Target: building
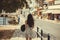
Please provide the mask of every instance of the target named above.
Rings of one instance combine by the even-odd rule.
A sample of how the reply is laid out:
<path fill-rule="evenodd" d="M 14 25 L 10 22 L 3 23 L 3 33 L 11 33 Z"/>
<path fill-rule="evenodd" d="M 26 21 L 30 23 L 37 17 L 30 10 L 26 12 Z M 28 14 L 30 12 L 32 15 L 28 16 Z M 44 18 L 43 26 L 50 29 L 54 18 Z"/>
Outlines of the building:
<path fill-rule="evenodd" d="M 49 5 L 53 5 L 55 2 L 55 0 L 45 0 L 48 4 Z"/>
<path fill-rule="evenodd" d="M 47 19 L 52 20 L 60 20 L 60 3 L 57 3 L 60 2 L 60 1 L 56 1 L 58 2 L 55 1 L 53 0 L 55 3 L 53 5 L 49 5 L 45 6 L 42 12 L 42 14 L 43 14 L 47 15 Z M 46 9 L 46 7 L 47 7 L 47 8 Z"/>

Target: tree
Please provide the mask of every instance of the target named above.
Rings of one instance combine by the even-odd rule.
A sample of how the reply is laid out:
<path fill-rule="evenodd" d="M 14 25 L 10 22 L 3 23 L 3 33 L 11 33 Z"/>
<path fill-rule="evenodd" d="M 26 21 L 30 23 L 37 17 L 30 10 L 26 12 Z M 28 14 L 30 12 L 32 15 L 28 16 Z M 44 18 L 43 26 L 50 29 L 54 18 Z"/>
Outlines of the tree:
<path fill-rule="evenodd" d="M 19 8 L 23 8 L 25 3 L 26 5 L 26 9 L 28 6 L 27 1 L 25 0 L 0 0 L 0 13 L 3 9 L 5 12 L 11 12 L 9 13 L 14 12 Z"/>

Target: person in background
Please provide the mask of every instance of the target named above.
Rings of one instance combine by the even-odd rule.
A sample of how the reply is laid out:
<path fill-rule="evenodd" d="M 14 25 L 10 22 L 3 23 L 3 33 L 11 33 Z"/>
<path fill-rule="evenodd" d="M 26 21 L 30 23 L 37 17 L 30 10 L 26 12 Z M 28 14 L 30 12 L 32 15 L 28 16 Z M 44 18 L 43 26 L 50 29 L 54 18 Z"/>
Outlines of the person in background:
<path fill-rule="evenodd" d="M 25 21 L 26 33 L 26 40 L 32 40 L 33 35 L 32 34 L 33 30 L 32 30 L 34 27 L 34 20 L 32 14 L 28 14 L 27 20 Z"/>
<path fill-rule="evenodd" d="M 18 25 L 20 22 L 20 15 L 18 15 Z"/>
<path fill-rule="evenodd" d="M 18 25 L 20 21 L 20 17 L 18 17 Z"/>

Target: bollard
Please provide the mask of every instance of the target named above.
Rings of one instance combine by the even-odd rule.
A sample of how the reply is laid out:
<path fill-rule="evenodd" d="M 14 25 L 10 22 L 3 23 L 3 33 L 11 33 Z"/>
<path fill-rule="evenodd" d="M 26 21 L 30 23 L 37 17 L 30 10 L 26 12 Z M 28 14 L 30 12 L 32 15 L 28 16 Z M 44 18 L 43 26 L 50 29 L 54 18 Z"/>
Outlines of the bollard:
<path fill-rule="evenodd" d="M 39 37 L 38 32 L 39 32 L 39 28 L 37 26 L 37 37 Z"/>
<path fill-rule="evenodd" d="M 41 35 L 41 40 L 43 40 L 42 36 Z"/>
<path fill-rule="evenodd" d="M 37 32 L 39 32 L 39 28 L 37 26 Z"/>
<path fill-rule="evenodd" d="M 50 35 L 48 33 L 48 40 L 50 40 Z"/>
<path fill-rule="evenodd" d="M 43 30 L 41 30 L 41 40 L 43 40 L 43 37 L 42 39 L 43 35 Z"/>
<path fill-rule="evenodd" d="M 41 36 L 43 36 L 43 30 L 41 30 Z"/>

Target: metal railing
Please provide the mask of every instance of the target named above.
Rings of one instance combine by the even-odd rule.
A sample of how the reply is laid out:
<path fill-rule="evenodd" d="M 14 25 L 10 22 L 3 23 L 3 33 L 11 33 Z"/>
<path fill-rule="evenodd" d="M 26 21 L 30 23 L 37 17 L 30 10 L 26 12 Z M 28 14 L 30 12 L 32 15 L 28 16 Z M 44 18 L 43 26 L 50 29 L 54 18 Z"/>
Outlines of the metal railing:
<path fill-rule="evenodd" d="M 0 25 L 6 25 L 6 18 L 4 17 L 0 17 Z"/>
<path fill-rule="evenodd" d="M 39 32 L 39 27 L 37 27 L 37 39 L 39 36 L 40 40 L 43 40 L 44 36 L 44 33 L 42 29 L 40 31 L 42 32 Z M 56 37 L 49 33 L 47 33 L 47 37 L 46 35 L 47 40 L 51 40 L 51 36 L 53 39 L 54 40 L 56 40 Z"/>
<path fill-rule="evenodd" d="M 13 19 L 11 20 L 10 18 L 4 17 L 0 17 L 0 25 L 10 25 L 9 22 L 9 21 L 13 21 L 14 23 Z M 20 18 L 16 19 L 18 20 L 18 25 L 20 21 Z"/>

